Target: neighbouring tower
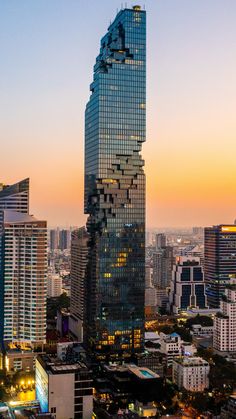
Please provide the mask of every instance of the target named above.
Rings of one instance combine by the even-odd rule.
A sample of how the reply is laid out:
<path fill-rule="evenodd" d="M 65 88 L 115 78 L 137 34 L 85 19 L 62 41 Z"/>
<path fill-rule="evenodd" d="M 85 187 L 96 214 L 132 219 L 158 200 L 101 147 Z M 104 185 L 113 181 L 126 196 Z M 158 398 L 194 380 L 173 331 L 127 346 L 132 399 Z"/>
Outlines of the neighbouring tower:
<path fill-rule="evenodd" d="M 218 225 L 211 227 L 205 228 L 205 254 L 204 259 L 205 275 L 205 279 L 207 287 L 207 294 L 209 307 L 216 308 L 220 307 L 221 298 L 225 291 L 227 284 L 228 286 L 233 279 L 236 279 L 236 225 Z"/>
<path fill-rule="evenodd" d="M 11 186 L 5 186 L 1 185 L 0 194 L 0 302 L 1 306 L 0 331 L 0 337 L 2 346 L 11 343 L 34 346 L 38 346 L 45 342 L 46 336 L 46 308 L 47 282 L 47 228 L 46 221 L 40 221 L 29 214 L 29 178 Z"/>
<path fill-rule="evenodd" d="M 83 324 L 84 320 L 85 298 L 85 286 L 86 288 L 85 276 L 87 263 L 88 249 L 88 242 L 89 236 L 87 232 L 85 227 L 81 227 L 81 228 L 74 230 L 71 235 L 71 298 L 69 326 L 71 332 L 78 340 L 80 343 L 83 339 Z"/>
<path fill-rule="evenodd" d="M 200 258 L 194 257 L 182 256 L 177 258 L 176 263 L 173 268 L 171 284 L 171 289 L 169 299 L 171 309 L 174 314 L 178 314 L 182 311 L 186 311 L 191 308 L 196 308 L 200 310 L 208 308 L 207 303 L 203 270 L 203 268 L 200 263 Z"/>
<path fill-rule="evenodd" d="M 137 5 L 130 9 L 124 9 L 119 12 L 101 42 L 100 52 L 96 60 L 90 98 L 86 108 L 85 123 L 85 213 L 89 214 L 87 228 L 89 236 L 88 249 L 88 261 L 86 277 L 86 303 L 85 340 L 88 346 L 96 352 L 115 354 L 125 352 L 131 353 L 141 350 L 143 346 L 144 324 L 145 262 L 145 186 L 144 161 L 141 155 L 142 144 L 146 136 L 146 12 Z"/>

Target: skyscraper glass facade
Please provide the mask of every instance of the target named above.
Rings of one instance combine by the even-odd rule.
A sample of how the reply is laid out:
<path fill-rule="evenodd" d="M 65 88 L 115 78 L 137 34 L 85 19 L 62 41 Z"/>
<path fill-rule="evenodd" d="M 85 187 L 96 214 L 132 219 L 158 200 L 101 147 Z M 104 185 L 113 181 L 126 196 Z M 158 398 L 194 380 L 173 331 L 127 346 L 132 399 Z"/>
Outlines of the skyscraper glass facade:
<path fill-rule="evenodd" d="M 225 291 L 227 285 L 229 285 L 230 281 L 236 279 L 236 225 L 220 225 L 216 226 L 205 228 L 205 258 L 204 262 L 205 270 L 205 279 L 207 286 L 207 294 L 209 307 L 216 308 L 220 307 L 221 298 Z"/>
<path fill-rule="evenodd" d="M 99 351 L 110 350 L 138 351 L 142 348 L 144 327 L 145 256 L 145 175 L 143 170 L 144 162 L 140 153 L 146 134 L 146 13 L 138 7 L 121 10 L 101 41 L 101 48 L 94 67 L 94 77 L 91 86 L 91 96 L 86 108 L 85 125 L 85 212 L 89 214 L 87 225 L 89 236 L 89 245 L 86 281 L 85 336 L 89 346 Z"/>

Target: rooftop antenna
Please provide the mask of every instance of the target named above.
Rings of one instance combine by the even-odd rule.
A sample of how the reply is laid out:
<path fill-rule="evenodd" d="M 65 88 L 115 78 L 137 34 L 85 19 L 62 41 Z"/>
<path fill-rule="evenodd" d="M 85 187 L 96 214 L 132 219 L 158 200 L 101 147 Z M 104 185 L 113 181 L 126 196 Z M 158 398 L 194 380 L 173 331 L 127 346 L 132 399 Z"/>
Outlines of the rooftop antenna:
<path fill-rule="evenodd" d="M 121 8 L 123 11 L 123 3 L 121 3 Z"/>

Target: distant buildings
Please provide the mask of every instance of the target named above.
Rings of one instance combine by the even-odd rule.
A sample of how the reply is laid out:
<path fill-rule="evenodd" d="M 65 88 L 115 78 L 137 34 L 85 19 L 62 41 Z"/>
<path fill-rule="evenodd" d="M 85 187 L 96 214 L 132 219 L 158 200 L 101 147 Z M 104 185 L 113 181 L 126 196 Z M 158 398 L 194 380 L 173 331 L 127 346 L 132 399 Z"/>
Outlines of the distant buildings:
<path fill-rule="evenodd" d="M 70 249 L 71 243 L 71 232 L 72 231 L 63 229 L 59 231 L 59 249 L 63 251 L 64 250 Z"/>
<path fill-rule="evenodd" d="M 47 279 L 47 295 L 49 298 L 56 297 L 60 296 L 62 293 L 62 277 L 58 274 L 51 272 L 53 273 L 49 273 Z"/>
<path fill-rule="evenodd" d="M 163 247 L 158 247 L 154 253 L 153 254 L 153 284 L 156 288 L 161 289 L 165 289 L 170 286 L 170 284 L 172 276 L 172 270 L 174 262 L 173 252 L 173 248 L 170 246 L 161 246 Z"/>
<path fill-rule="evenodd" d="M 214 319 L 213 340 L 213 346 L 216 351 L 223 354 L 236 352 L 236 284 L 232 284 L 225 287 L 225 293 L 222 297 L 220 305 L 220 312 L 216 315 Z"/>
<path fill-rule="evenodd" d="M 29 180 L 27 179 L 12 186 L 2 187 L 0 194 L 0 260 L 1 312 L 0 331 L 2 344 L 12 343 L 37 346 L 45 342 L 46 334 L 46 302 L 47 284 L 46 280 L 47 276 L 47 228 L 46 221 L 40 221 L 28 214 L 29 206 Z"/>
<path fill-rule="evenodd" d="M 85 292 L 86 286 L 85 279 L 87 262 L 88 252 L 88 242 L 89 236 L 86 229 L 83 227 L 72 232 L 71 241 L 71 301 L 70 310 L 71 314 L 70 321 L 70 329 L 73 334 L 78 340 L 80 343 L 83 339 L 83 327 L 85 304 Z"/>
<path fill-rule="evenodd" d="M 91 419 L 93 410 L 93 389 L 91 373 L 83 362 L 69 362 L 61 361 L 60 359 L 44 355 L 37 358 L 36 363 L 36 392 L 37 400 L 39 401 L 42 412 L 48 412 L 58 419 L 63 419 L 67 418 L 76 419 Z"/>
<path fill-rule="evenodd" d="M 190 308 L 194 307 L 200 309 L 206 309 L 207 307 L 203 269 L 200 263 L 199 258 L 180 257 L 177 258 L 177 262 L 174 266 L 171 284 L 170 301 L 170 306 L 173 313 L 177 314 L 182 311 L 186 311 Z"/>
<path fill-rule="evenodd" d="M 100 51 L 94 67 L 94 77 L 91 86 L 91 95 L 86 108 L 85 123 L 85 213 L 88 214 L 87 229 L 89 234 L 88 251 L 88 264 L 86 276 L 86 312 L 84 326 L 86 345 L 95 353 L 102 356 L 108 352 L 115 357 L 125 352 L 130 354 L 142 350 L 144 342 L 145 252 L 145 186 L 144 161 L 141 155 L 142 144 L 146 137 L 145 127 L 146 111 L 146 12 L 137 5 L 130 9 L 122 9 L 118 14 L 101 41 Z"/>
<path fill-rule="evenodd" d="M 59 245 L 59 229 L 51 229 L 49 235 L 49 245 L 50 249 L 52 252 L 58 249 Z"/>
<path fill-rule="evenodd" d="M 196 392 L 202 392 L 209 387 L 209 379 L 208 377 L 210 369 L 208 362 L 199 357 L 178 357 L 173 360 L 172 378 L 174 383 L 178 386 L 179 389 L 185 388 L 187 391 Z"/>
<path fill-rule="evenodd" d="M 207 293 L 208 303 L 210 307 L 216 308 L 220 307 L 220 301 L 221 297 L 224 293 L 226 286 L 230 283 L 231 279 L 236 278 L 236 225 L 218 225 L 211 227 L 205 228 L 205 279 L 207 286 Z"/>
<path fill-rule="evenodd" d="M 49 239 L 49 246 L 51 251 L 60 250 L 62 251 L 70 249 L 71 237 L 71 231 L 66 229 L 59 230 L 61 229 L 58 228 L 56 229 L 52 229 L 50 230 Z"/>
<path fill-rule="evenodd" d="M 165 234 L 161 233 L 157 234 L 156 235 L 156 250 L 159 250 L 157 249 L 162 248 L 166 246 L 166 238 Z"/>

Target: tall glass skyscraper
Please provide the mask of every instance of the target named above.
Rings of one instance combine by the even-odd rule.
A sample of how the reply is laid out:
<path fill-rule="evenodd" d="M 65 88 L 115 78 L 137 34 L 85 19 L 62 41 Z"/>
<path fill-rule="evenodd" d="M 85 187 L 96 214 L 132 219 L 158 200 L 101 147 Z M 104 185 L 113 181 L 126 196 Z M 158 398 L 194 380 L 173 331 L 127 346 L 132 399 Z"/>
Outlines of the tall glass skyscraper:
<path fill-rule="evenodd" d="M 124 9 L 119 12 L 101 42 L 100 52 L 96 60 L 90 98 L 86 108 L 85 127 L 85 213 L 89 214 L 87 225 L 89 236 L 88 264 L 86 278 L 85 338 L 89 347 L 96 351 L 115 353 L 120 352 L 135 352 L 142 349 L 144 329 L 145 256 L 145 185 L 144 162 L 140 153 L 146 134 L 145 130 L 146 120 L 146 12 L 136 5 L 131 9 Z"/>

